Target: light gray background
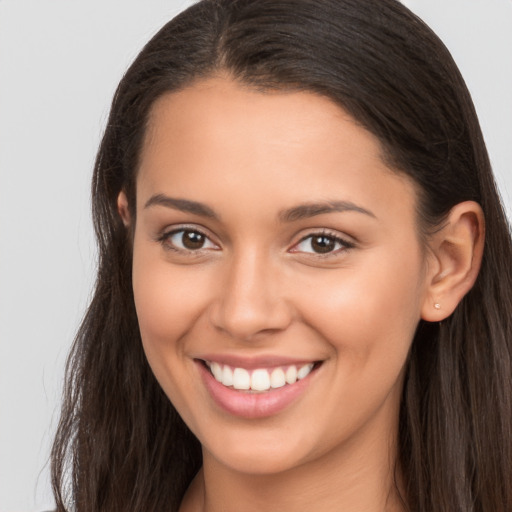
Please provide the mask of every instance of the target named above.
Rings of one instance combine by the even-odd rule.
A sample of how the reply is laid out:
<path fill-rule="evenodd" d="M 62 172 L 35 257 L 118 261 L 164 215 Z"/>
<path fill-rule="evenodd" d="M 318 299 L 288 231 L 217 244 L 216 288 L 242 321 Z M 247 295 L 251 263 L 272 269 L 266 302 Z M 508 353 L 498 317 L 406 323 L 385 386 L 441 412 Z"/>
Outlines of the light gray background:
<path fill-rule="evenodd" d="M 28 512 L 50 508 L 53 502 L 49 491 L 47 463 L 51 436 L 56 425 L 65 357 L 87 302 L 93 280 L 95 251 L 89 212 L 89 184 L 94 156 L 106 118 L 111 97 L 123 72 L 142 46 L 159 27 L 191 1 L 185 0 L 80 0 L 0 0 L 0 512 Z M 512 209 L 512 0 L 403 0 L 406 4 L 432 26 L 450 48 L 473 94 L 499 184 L 510 216 Z"/>

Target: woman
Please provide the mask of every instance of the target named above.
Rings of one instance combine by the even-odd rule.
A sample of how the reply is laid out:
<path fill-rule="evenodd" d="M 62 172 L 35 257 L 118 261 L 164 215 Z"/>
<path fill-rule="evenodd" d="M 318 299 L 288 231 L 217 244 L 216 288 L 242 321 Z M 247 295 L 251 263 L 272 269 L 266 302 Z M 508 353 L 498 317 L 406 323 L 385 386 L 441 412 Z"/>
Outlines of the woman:
<path fill-rule="evenodd" d="M 67 498 L 76 510 L 212 511 L 223 510 L 505 511 L 512 509 L 511 240 L 470 96 L 447 50 L 423 23 L 395 0 L 203 0 L 179 15 L 152 39 L 133 63 L 118 88 L 97 160 L 93 184 L 93 209 L 100 254 L 96 291 L 71 354 L 64 408 L 53 452 L 53 476 L 58 510 L 65 510 Z"/>

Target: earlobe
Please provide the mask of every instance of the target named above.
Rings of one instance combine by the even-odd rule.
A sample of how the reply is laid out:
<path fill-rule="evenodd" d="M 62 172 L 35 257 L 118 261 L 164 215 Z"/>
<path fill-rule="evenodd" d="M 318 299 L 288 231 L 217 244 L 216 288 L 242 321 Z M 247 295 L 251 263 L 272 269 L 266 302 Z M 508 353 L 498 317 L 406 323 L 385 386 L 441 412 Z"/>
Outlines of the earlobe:
<path fill-rule="evenodd" d="M 126 228 L 130 225 L 130 215 L 129 211 L 128 200 L 125 192 L 122 190 L 119 194 L 117 200 L 117 206 L 118 212 Z"/>
<path fill-rule="evenodd" d="M 479 204 L 471 200 L 457 205 L 452 209 L 444 226 L 438 232 L 434 234 L 430 242 L 430 264 L 427 273 L 427 291 L 422 308 L 422 319 L 432 322 L 439 322 L 451 315 L 464 296 L 469 292 L 476 280 L 481 264 L 484 246 L 485 224 L 483 212 Z"/>

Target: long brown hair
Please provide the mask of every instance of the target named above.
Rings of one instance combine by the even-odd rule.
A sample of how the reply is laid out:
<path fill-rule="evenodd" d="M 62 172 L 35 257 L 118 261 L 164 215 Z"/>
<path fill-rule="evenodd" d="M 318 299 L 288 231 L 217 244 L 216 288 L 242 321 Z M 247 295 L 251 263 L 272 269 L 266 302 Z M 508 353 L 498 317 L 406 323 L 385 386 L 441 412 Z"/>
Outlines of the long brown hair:
<path fill-rule="evenodd" d="M 420 189 L 419 225 L 426 233 L 440 223 L 454 205 L 467 199 L 479 202 L 486 216 L 486 246 L 479 278 L 451 317 L 439 324 L 420 322 L 408 359 L 400 414 L 399 469 L 405 481 L 404 501 L 413 512 L 509 512 L 512 508 L 512 254 L 510 230 L 495 186 L 485 145 L 469 93 L 447 49 L 424 23 L 395 0 L 203 0 L 186 10 L 161 29 L 140 53 L 119 84 L 95 165 L 93 184 L 93 216 L 99 248 L 98 276 L 92 301 L 77 335 L 68 363 L 62 414 L 52 453 L 52 476 L 58 511 L 173 511 L 177 510 L 185 489 L 202 463 L 199 441 L 188 430 L 154 378 L 143 353 L 133 300 L 130 238 L 116 210 L 118 192 L 125 189 L 135 219 L 135 176 L 149 109 L 161 94 L 181 89 L 199 78 L 226 71 L 236 80 L 264 91 L 272 89 L 309 90 L 328 97 L 347 111 L 380 140 L 390 166 L 412 178 Z"/>

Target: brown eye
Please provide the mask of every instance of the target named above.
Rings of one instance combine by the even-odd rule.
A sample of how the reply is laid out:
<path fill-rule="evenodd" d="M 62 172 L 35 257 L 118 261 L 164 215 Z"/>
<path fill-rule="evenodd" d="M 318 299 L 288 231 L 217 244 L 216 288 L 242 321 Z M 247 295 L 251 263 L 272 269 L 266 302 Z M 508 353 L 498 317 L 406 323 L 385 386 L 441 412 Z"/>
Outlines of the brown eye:
<path fill-rule="evenodd" d="M 313 254 L 322 254 L 337 253 L 345 249 L 349 249 L 354 247 L 354 244 L 334 235 L 320 233 L 316 233 L 308 236 L 302 239 L 292 250 L 292 252 L 299 252 Z"/>
<path fill-rule="evenodd" d="M 336 241 L 331 237 L 325 236 L 313 236 L 311 239 L 311 246 L 314 252 L 321 253 L 326 253 L 330 252 L 334 250 L 336 245 Z"/>
<path fill-rule="evenodd" d="M 183 231 L 182 238 L 182 243 L 185 248 L 193 250 L 202 248 L 205 242 L 205 236 L 200 233 L 192 231 Z"/>
<path fill-rule="evenodd" d="M 204 249 L 218 249 L 218 246 L 211 241 L 207 236 L 197 230 L 189 229 L 180 229 L 167 234 L 163 238 L 163 240 L 167 246 L 178 250 L 187 251 L 196 251 Z"/>

